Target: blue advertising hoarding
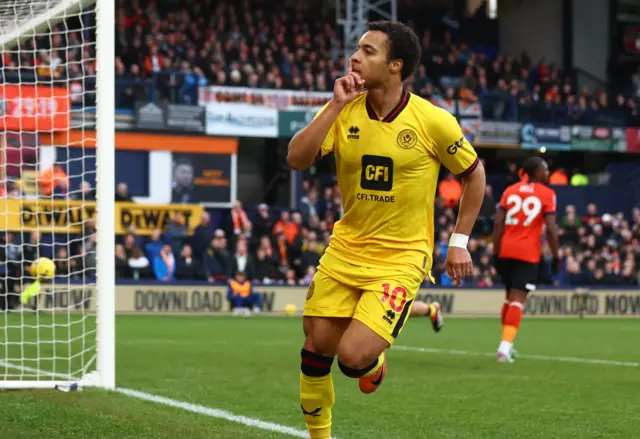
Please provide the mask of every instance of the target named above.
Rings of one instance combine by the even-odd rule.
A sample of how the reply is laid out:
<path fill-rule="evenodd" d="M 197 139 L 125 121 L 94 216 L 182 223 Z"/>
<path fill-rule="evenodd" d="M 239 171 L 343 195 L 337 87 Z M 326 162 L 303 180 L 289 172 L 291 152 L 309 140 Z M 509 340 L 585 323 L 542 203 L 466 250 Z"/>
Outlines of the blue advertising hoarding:
<path fill-rule="evenodd" d="M 525 123 L 522 127 L 521 134 L 521 143 L 523 149 L 537 149 L 544 147 L 550 150 L 571 150 L 571 146 L 572 136 L 571 127 L 566 125 L 560 126 L 554 125 Z"/>

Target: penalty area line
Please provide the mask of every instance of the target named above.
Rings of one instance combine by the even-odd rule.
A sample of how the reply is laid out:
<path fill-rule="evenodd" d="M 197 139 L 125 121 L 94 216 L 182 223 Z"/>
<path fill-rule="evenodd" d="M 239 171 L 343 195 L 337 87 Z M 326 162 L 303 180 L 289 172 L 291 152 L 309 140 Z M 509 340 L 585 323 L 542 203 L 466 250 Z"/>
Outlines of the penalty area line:
<path fill-rule="evenodd" d="M 308 431 L 258 419 L 235 414 L 225 410 L 217 409 L 196 404 L 181 401 L 136 390 L 125 388 L 117 388 L 112 391 L 129 397 L 184 410 L 194 413 L 228 421 L 263 430 L 274 432 L 293 437 L 304 438 L 308 438 Z M 31 367 L 13 364 L 0 360 L 0 367 L 18 370 L 25 372 L 58 379 L 73 381 L 74 379 L 71 375 L 49 371 Z"/>
<path fill-rule="evenodd" d="M 549 356 L 544 355 L 526 354 L 518 353 L 517 358 L 539 360 L 571 363 L 586 364 L 593 364 L 628 367 L 640 367 L 640 362 L 627 362 L 611 360 L 585 358 L 577 357 Z M 450 349 L 427 348 L 411 346 L 395 345 L 390 350 L 397 350 L 417 352 L 439 354 L 470 356 L 495 357 L 496 353 L 479 352 L 462 350 Z"/>

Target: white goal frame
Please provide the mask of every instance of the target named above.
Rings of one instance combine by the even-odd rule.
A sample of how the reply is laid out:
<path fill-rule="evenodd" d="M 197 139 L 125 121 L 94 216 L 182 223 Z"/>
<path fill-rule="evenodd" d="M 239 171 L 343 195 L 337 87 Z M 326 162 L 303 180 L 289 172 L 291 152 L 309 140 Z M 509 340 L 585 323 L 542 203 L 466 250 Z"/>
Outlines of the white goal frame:
<path fill-rule="evenodd" d="M 54 7 L 35 16 L 12 32 L 0 36 L 0 46 L 3 50 L 17 46 L 23 40 L 62 20 L 67 15 L 79 12 L 84 7 L 96 3 L 96 186 L 96 222 L 97 226 L 96 271 L 97 304 L 96 309 L 97 330 L 96 337 L 96 370 L 88 373 L 80 379 L 75 379 L 62 374 L 31 370 L 40 376 L 54 379 L 30 380 L 0 380 L 0 389 L 53 388 L 75 384 L 82 386 L 93 386 L 109 389 L 115 388 L 115 227 L 114 193 L 115 185 L 115 127 L 114 123 L 115 105 L 115 7 L 113 0 L 63 0 Z"/>

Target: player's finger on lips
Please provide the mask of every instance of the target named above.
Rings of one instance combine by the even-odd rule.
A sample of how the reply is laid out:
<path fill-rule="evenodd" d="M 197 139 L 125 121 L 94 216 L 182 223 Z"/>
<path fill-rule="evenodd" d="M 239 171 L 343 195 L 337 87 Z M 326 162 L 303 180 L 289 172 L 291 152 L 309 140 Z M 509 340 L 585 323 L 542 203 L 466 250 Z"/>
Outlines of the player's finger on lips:
<path fill-rule="evenodd" d="M 346 76 L 344 82 L 345 90 L 347 91 L 351 91 L 352 87 L 353 88 L 350 76 Z"/>

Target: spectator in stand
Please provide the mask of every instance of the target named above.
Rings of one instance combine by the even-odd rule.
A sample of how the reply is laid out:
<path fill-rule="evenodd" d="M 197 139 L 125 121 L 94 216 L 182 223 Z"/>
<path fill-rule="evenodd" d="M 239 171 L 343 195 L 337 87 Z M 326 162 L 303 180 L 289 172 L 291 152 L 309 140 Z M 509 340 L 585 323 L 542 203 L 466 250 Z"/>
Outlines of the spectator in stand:
<path fill-rule="evenodd" d="M 132 250 L 128 259 L 128 264 L 130 273 L 132 278 L 136 280 L 141 279 L 151 278 L 152 276 L 150 272 L 150 263 L 146 256 L 142 253 L 141 249 L 137 247 Z"/>
<path fill-rule="evenodd" d="M 308 222 L 310 216 L 318 215 L 319 209 L 318 192 L 316 188 L 312 188 L 308 193 L 308 195 L 301 200 L 301 205 L 300 212 L 302 216 L 303 221 Z"/>
<path fill-rule="evenodd" d="M 254 282 L 259 284 L 261 283 L 267 285 L 273 283 L 279 278 L 278 263 L 274 258 L 268 256 L 264 248 L 258 248 L 256 254 L 257 256 L 255 264 L 254 278 Z"/>
<path fill-rule="evenodd" d="M 549 177 L 549 184 L 552 185 L 568 185 L 569 181 L 565 169 L 562 167 L 558 167 Z"/>
<path fill-rule="evenodd" d="M 182 248 L 177 262 L 176 271 L 176 279 L 181 280 L 199 280 L 201 277 L 201 263 L 193 257 L 191 245 L 185 243 Z"/>
<path fill-rule="evenodd" d="M 60 247 L 56 253 L 55 258 L 56 272 L 56 276 L 63 277 L 68 277 L 75 272 L 76 266 L 76 260 L 69 257 L 69 253 L 66 247 Z"/>
<path fill-rule="evenodd" d="M 115 249 L 115 274 L 116 278 L 131 278 L 130 274 L 129 269 L 126 252 L 122 244 L 116 244 Z"/>
<path fill-rule="evenodd" d="M 258 206 L 257 215 L 253 223 L 253 234 L 258 237 L 261 237 L 266 235 L 270 235 L 274 227 L 274 223 L 272 218 L 270 214 L 268 204 L 263 203 Z"/>
<path fill-rule="evenodd" d="M 296 274 L 295 270 L 288 268 L 287 267 L 284 271 L 285 273 L 285 277 L 284 284 L 288 286 L 295 286 L 300 285 L 301 282 L 297 280 Z"/>
<path fill-rule="evenodd" d="M 237 237 L 244 236 L 250 234 L 252 227 L 251 223 L 244 209 L 241 201 L 237 201 L 234 205 L 231 210 L 231 228 L 233 232 L 233 236 L 237 238 Z"/>
<path fill-rule="evenodd" d="M 231 257 L 230 256 L 227 249 L 227 242 L 224 231 L 220 229 L 215 230 L 215 231 L 209 247 L 206 252 L 204 258 L 204 270 L 206 278 L 209 282 L 224 281 L 230 276 L 232 267 Z"/>
<path fill-rule="evenodd" d="M 55 164 L 52 167 L 48 168 L 39 175 L 38 180 L 39 189 L 41 194 L 46 197 L 53 196 L 59 198 L 66 198 L 69 187 L 69 180 L 62 166 Z"/>
<path fill-rule="evenodd" d="M 314 266 L 308 266 L 306 272 L 304 276 L 301 280 L 301 285 L 310 285 L 316 273 L 316 267 Z"/>
<path fill-rule="evenodd" d="M 30 234 L 30 238 L 28 242 L 23 241 L 22 248 L 22 256 L 23 264 L 22 271 L 27 273 L 29 272 L 28 267 L 30 267 L 31 263 L 37 259 L 40 255 L 40 245 L 42 238 L 41 232 L 36 231 L 32 231 Z"/>
<path fill-rule="evenodd" d="M 587 176 L 581 172 L 577 167 L 574 171 L 570 181 L 571 186 L 586 186 L 589 184 L 589 180 Z"/>
<path fill-rule="evenodd" d="M 303 245 L 303 249 L 301 257 L 301 264 L 302 273 L 307 273 L 309 267 L 316 267 L 319 265 L 321 253 L 318 250 L 318 245 L 317 238 L 315 233 L 310 233 L 311 236 L 307 242 Z"/>
<path fill-rule="evenodd" d="M 82 181 L 79 191 L 73 191 L 71 198 L 75 200 L 91 201 L 95 201 L 95 191 L 92 187 L 90 183 L 86 181 Z"/>
<path fill-rule="evenodd" d="M 130 195 L 129 196 L 128 185 L 125 183 L 118 183 L 115 196 L 115 201 L 118 202 L 133 202 L 133 201 Z"/>
<path fill-rule="evenodd" d="M 492 186 L 487 184 L 485 188 L 485 194 L 477 222 L 481 235 L 488 236 L 492 233 L 495 217 L 497 210 L 497 203 L 493 195 L 493 190 Z"/>
<path fill-rule="evenodd" d="M 440 181 L 438 185 L 438 196 L 444 200 L 444 205 L 448 207 L 456 207 L 459 203 L 462 191 L 462 186 L 460 182 L 456 179 L 452 173 L 448 173 L 446 178 Z"/>
<path fill-rule="evenodd" d="M 169 281 L 174 280 L 174 276 L 176 268 L 176 262 L 172 250 L 171 244 L 165 242 L 159 254 L 154 257 L 153 264 L 153 269 L 156 279 L 162 281 Z"/>
<path fill-rule="evenodd" d="M 596 222 L 600 220 L 600 216 L 599 218 L 598 213 L 597 206 L 593 203 L 591 203 L 587 205 L 587 211 L 586 215 L 582 218 L 582 222 L 585 223 L 589 223 L 592 221 L 596 221 Z"/>
<path fill-rule="evenodd" d="M 255 263 L 252 255 L 249 254 L 248 248 L 248 244 L 246 239 L 237 240 L 236 247 L 236 251 L 231 262 L 231 270 L 232 276 L 239 272 L 245 273 L 248 279 L 255 279 Z"/>
<path fill-rule="evenodd" d="M 167 237 L 171 240 L 172 246 L 172 252 L 176 254 L 180 252 L 188 236 L 188 232 L 186 222 L 184 217 L 180 212 L 175 212 L 168 225 L 167 230 Z"/>
<path fill-rule="evenodd" d="M 195 229 L 192 237 L 191 238 L 191 246 L 196 259 L 201 260 L 210 242 L 213 235 L 213 227 L 211 223 L 210 213 L 203 211 L 200 220 L 200 224 Z"/>
<path fill-rule="evenodd" d="M 291 216 L 288 211 L 284 210 L 281 214 L 281 219 L 274 225 L 273 234 L 276 238 L 279 234 L 283 234 L 286 240 L 289 244 L 293 243 L 300 231 L 297 224 L 291 220 Z"/>
<path fill-rule="evenodd" d="M 145 253 L 147 257 L 150 261 L 154 261 L 156 256 L 159 255 L 164 244 L 162 237 L 162 231 L 159 229 L 154 229 L 152 232 L 151 239 L 145 246 Z M 127 248 L 127 245 L 124 246 Z"/>

